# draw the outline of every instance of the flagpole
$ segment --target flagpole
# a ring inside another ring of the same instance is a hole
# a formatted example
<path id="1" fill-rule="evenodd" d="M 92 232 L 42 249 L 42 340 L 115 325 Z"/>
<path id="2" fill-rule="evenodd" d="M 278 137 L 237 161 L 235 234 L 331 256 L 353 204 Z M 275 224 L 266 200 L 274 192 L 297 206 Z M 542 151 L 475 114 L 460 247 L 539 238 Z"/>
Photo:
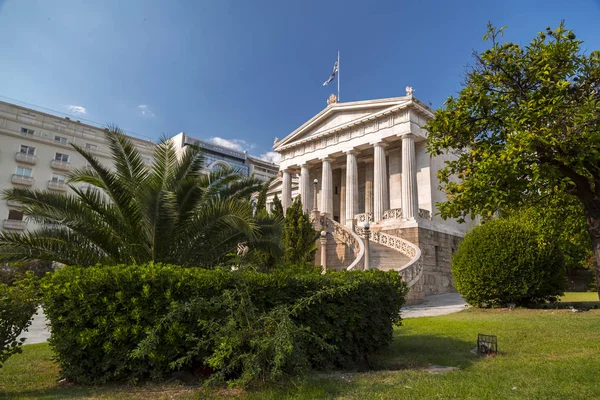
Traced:
<path id="1" fill-rule="evenodd" d="M 337 99 L 339 103 L 340 101 L 340 53 L 338 49 L 338 61 L 337 63 L 338 67 L 337 80 L 338 90 L 338 94 Z"/>

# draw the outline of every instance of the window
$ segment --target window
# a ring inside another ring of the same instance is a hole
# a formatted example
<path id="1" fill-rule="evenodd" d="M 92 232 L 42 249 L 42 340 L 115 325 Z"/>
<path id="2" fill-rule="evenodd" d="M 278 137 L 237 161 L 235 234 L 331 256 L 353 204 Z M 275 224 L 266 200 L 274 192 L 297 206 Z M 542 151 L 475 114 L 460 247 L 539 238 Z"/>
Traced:
<path id="1" fill-rule="evenodd" d="M 23 214 L 21 211 L 15 210 L 9 210 L 8 216 L 8 220 L 12 220 L 21 221 L 23 220 Z"/>
<path id="2" fill-rule="evenodd" d="M 95 151 L 97 150 L 97 146 L 96 144 L 86 143 L 85 149 L 88 151 Z"/>
<path id="3" fill-rule="evenodd" d="M 69 158 L 69 155 L 60 153 L 56 152 L 58 153 L 55 153 L 55 161 L 68 162 Z"/>
<path id="4" fill-rule="evenodd" d="M 16 175 L 20 176 L 31 177 L 32 175 L 32 170 L 31 168 L 17 167 L 16 171 Z"/>
<path id="5" fill-rule="evenodd" d="M 66 178 L 64 175 L 57 174 L 53 174 L 52 178 L 52 182 L 63 183 L 65 182 Z"/>
<path id="6" fill-rule="evenodd" d="M 25 145 L 21 145 L 20 149 L 20 153 L 26 154 L 29 155 L 35 155 L 35 147 Z"/>
<path id="7" fill-rule="evenodd" d="M 60 144 L 66 144 L 68 143 L 68 139 L 65 137 L 60 136 L 56 135 L 55 134 L 54 141 Z"/>
<path id="8" fill-rule="evenodd" d="M 34 130 L 23 127 L 21 127 L 21 134 L 28 136 L 33 136 L 35 131 Z"/>

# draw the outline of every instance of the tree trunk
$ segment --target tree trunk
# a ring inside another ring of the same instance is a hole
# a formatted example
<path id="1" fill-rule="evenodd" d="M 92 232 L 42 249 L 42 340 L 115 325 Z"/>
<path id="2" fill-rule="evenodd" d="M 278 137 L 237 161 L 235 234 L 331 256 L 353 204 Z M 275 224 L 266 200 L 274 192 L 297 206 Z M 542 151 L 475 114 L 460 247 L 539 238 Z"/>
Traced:
<path id="1" fill-rule="evenodd" d="M 591 210 L 588 208 L 586 208 L 588 230 L 591 240 L 593 253 L 595 274 L 596 280 L 596 289 L 600 300 L 600 210 L 597 206 L 596 208 Z"/>

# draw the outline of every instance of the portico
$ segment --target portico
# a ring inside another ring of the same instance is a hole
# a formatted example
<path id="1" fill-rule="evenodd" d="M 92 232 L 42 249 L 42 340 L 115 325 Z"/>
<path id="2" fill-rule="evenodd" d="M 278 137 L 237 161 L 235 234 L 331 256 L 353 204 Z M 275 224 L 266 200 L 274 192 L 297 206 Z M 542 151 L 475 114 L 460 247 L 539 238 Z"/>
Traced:
<path id="1" fill-rule="evenodd" d="M 317 203 L 320 212 L 350 228 L 357 220 L 377 222 L 387 219 L 414 221 L 419 215 L 420 198 L 422 209 L 421 216 L 431 215 L 431 191 L 419 194 L 417 167 L 419 158 L 429 158 L 425 150 L 426 133 L 422 128 L 424 121 L 432 115 L 430 110 L 411 96 L 400 98 L 341 104 L 332 103 L 320 114 L 275 145 L 274 149 L 281 154 L 282 188 L 282 203 L 285 207 L 292 202 L 292 175 L 298 175 L 300 180 L 299 191 L 305 212 L 309 212 L 314 202 L 311 184 L 315 178 L 318 182 Z M 420 173 L 429 175 L 429 168 L 424 168 Z"/>

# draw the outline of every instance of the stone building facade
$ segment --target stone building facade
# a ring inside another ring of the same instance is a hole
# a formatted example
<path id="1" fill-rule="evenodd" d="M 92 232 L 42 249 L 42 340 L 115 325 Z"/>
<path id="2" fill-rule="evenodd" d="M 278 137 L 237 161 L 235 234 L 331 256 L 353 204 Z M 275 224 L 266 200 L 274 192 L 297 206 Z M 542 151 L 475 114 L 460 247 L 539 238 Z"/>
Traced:
<path id="1" fill-rule="evenodd" d="M 417 300 L 424 295 L 454 291 L 450 271 L 451 256 L 469 226 L 453 220 L 443 220 L 437 214 L 436 203 L 445 200 L 445 194 L 438 189 L 437 173 L 453 155 L 430 156 L 426 148 L 427 131 L 423 128 L 428 120 L 433 117 L 433 111 L 413 96 L 411 88 L 407 88 L 406 96 L 393 98 L 341 103 L 332 95 L 326 108 L 274 145 L 274 150 L 281 155 L 280 178 L 271 188 L 270 197 L 279 194 L 285 209 L 297 195 L 301 197 L 305 211 L 312 213 L 317 227 L 327 230 L 326 268 L 342 269 L 376 268 L 399 271 L 411 285 L 411 299 Z M 365 256 L 365 239 L 369 236 L 369 252 Z"/>

